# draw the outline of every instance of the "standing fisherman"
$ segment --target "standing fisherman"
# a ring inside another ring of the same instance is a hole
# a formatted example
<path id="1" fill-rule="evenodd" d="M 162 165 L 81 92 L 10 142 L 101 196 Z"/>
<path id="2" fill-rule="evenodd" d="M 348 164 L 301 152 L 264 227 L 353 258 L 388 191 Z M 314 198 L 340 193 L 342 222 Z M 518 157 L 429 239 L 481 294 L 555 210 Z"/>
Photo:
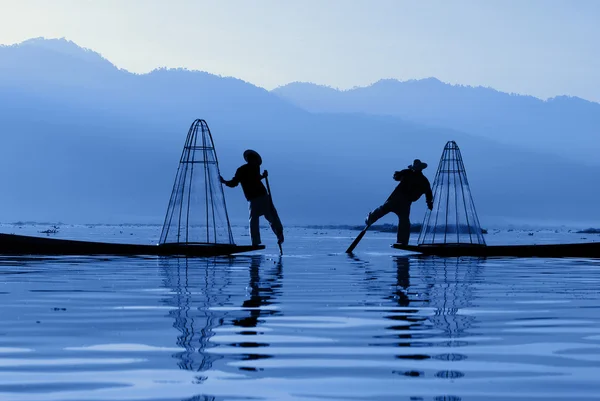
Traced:
<path id="1" fill-rule="evenodd" d="M 261 176 L 260 171 L 260 167 L 262 163 L 262 158 L 255 150 L 247 150 L 242 154 L 246 163 L 237 169 L 234 177 L 228 181 L 219 176 L 220 181 L 228 187 L 235 187 L 239 184 L 241 184 L 244 194 L 249 203 L 249 216 L 250 234 L 253 246 L 260 245 L 261 241 L 259 223 L 259 217 L 264 216 L 269 223 L 278 240 L 278 246 L 284 243 L 283 228 L 271 198 L 261 180 L 268 177 L 268 172 L 265 170 Z"/>
<path id="2" fill-rule="evenodd" d="M 411 204 L 416 201 L 424 194 L 426 195 L 426 200 L 428 208 L 432 211 L 433 205 L 433 197 L 431 187 L 428 179 L 423 175 L 422 170 L 427 167 L 427 163 L 422 163 L 419 159 L 415 159 L 412 165 L 408 166 L 408 168 L 394 173 L 393 179 L 400 182 L 384 204 L 368 214 L 365 222 L 368 227 L 384 216 L 391 212 L 395 213 L 399 219 L 397 235 L 397 243 L 407 245 L 410 237 L 410 212 Z"/>

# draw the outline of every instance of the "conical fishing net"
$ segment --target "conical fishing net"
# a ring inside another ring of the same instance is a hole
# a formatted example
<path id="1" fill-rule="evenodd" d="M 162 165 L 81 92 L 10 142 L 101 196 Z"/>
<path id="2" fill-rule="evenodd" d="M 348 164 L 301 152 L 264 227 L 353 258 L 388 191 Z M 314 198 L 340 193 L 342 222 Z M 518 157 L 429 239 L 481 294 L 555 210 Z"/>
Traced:
<path id="1" fill-rule="evenodd" d="M 445 146 L 433 184 L 434 205 L 431 211 L 427 211 L 418 241 L 418 245 L 485 245 L 485 242 L 473 201 L 460 149 L 454 141 L 449 141 Z"/>
<path id="2" fill-rule="evenodd" d="M 160 243 L 193 244 L 233 244 L 233 238 L 226 207 L 222 185 L 219 180 L 219 170 L 217 157 L 211 133 L 207 124 L 204 120 L 195 120 L 189 130 L 178 168 L 161 236 Z"/>

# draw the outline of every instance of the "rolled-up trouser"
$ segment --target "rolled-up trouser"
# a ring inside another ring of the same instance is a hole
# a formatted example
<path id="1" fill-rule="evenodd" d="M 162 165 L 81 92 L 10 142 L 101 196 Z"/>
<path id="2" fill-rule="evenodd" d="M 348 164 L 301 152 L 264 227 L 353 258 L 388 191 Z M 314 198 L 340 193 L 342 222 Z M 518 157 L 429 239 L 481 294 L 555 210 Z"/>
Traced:
<path id="1" fill-rule="evenodd" d="M 411 201 L 407 200 L 398 200 L 400 201 L 386 202 L 381 206 L 372 211 L 369 216 L 369 223 L 372 224 L 389 213 L 391 212 L 395 213 L 398 217 L 397 242 L 398 243 L 407 245 L 409 241 L 411 224 L 409 216 L 410 216 Z"/>
<path id="2" fill-rule="evenodd" d="M 277 237 L 279 243 L 283 243 L 283 229 L 282 224 L 274 208 L 268 195 L 264 195 L 257 198 L 255 198 L 249 201 L 249 218 L 250 234 L 252 242 L 252 245 L 259 245 L 261 241 L 259 223 L 259 217 L 264 216 L 270 224 L 271 228 Z"/>

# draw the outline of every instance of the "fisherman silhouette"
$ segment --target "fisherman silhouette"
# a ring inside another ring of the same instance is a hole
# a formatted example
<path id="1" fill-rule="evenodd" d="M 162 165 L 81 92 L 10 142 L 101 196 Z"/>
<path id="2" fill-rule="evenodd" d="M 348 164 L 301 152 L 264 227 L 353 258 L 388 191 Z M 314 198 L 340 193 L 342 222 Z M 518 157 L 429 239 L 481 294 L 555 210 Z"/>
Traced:
<path id="1" fill-rule="evenodd" d="M 279 246 L 284 242 L 283 229 L 281 222 L 272 202 L 271 198 L 261 180 L 268 177 L 268 172 L 265 170 L 262 175 L 259 170 L 262 163 L 262 157 L 254 150 L 246 150 L 243 154 L 244 159 L 247 163 L 238 168 L 233 178 L 228 181 L 219 176 L 220 181 L 228 187 L 235 187 L 239 184 L 241 184 L 244 194 L 249 203 L 249 216 L 250 234 L 253 246 L 261 244 L 259 221 L 260 216 L 264 216 L 269 223 L 278 240 Z"/>
<path id="2" fill-rule="evenodd" d="M 408 168 L 394 173 L 393 179 L 400 182 L 384 204 L 368 214 L 365 223 L 369 226 L 384 216 L 391 212 L 397 215 L 399 220 L 397 234 L 397 243 L 407 245 L 410 237 L 410 212 L 411 204 L 416 201 L 425 193 L 428 208 L 432 211 L 433 205 L 433 196 L 429 180 L 422 174 L 422 170 L 427 167 L 427 163 L 422 163 L 419 159 L 415 159 L 412 165 L 408 166 Z"/>

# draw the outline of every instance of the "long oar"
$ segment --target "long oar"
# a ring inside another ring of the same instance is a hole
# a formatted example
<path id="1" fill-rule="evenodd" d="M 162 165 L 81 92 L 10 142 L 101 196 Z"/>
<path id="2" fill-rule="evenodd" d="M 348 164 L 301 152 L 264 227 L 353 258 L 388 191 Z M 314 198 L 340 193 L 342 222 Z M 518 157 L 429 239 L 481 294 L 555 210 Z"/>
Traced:
<path id="1" fill-rule="evenodd" d="M 272 210 L 272 212 L 276 218 L 276 219 L 280 221 L 278 214 L 273 202 L 269 183 L 268 178 L 269 177 L 265 177 L 265 180 Z M 278 240 L 279 251 L 280 249 L 280 255 L 283 255 L 282 246 L 280 242 Z"/>
<path id="2" fill-rule="evenodd" d="M 352 253 L 355 248 L 364 236 L 371 225 L 372 224 L 368 224 L 359 234 L 346 251 L 346 253 Z"/>

